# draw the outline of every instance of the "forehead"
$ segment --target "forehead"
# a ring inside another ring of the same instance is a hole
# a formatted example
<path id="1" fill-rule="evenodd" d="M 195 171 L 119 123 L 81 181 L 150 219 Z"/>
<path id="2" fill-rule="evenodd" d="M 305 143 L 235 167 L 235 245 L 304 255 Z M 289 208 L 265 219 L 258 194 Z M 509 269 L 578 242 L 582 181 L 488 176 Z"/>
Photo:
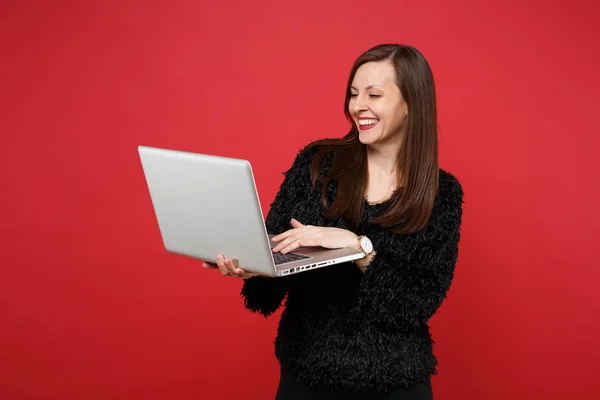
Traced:
<path id="1" fill-rule="evenodd" d="M 395 72 L 394 68 L 390 62 L 385 61 L 383 62 L 369 62 L 364 64 L 359 67 L 355 74 L 352 84 L 355 88 L 363 88 L 372 85 L 378 85 L 384 87 L 395 86 L 396 80 Z"/>

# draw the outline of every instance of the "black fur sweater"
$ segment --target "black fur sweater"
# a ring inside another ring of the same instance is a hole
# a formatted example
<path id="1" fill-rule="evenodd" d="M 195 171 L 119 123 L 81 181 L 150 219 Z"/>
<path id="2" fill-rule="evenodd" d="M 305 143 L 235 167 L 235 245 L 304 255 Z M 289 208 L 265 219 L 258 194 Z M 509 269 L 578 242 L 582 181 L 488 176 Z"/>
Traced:
<path id="1" fill-rule="evenodd" d="M 410 387 L 436 373 L 437 361 L 433 353 L 433 342 L 429 332 L 428 321 L 440 306 L 451 284 L 458 255 L 463 197 L 462 187 L 454 176 L 440 168 L 439 188 L 430 220 L 423 231 L 407 235 L 393 234 L 390 230 L 368 223 L 371 217 L 381 212 L 389 203 L 371 205 L 365 201 L 361 224 L 353 231 L 358 235 L 365 235 L 371 238 L 376 254 L 364 275 L 354 263 L 345 263 L 278 278 L 254 277 L 244 281 L 241 294 L 247 309 L 268 316 L 278 309 L 287 295 L 275 342 L 275 354 L 281 365 L 291 368 L 298 377 L 312 384 L 320 383 L 352 391 L 372 389 L 387 391 L 399 387 Z M 324 220 L 319 185 L 313 189 L 310 180 L 310 165 L 315 151 L 301 150 L 297 156 L 270 208 L 266 221 L 268 233 L 280 233 L 292 228 L 289 221 L 293 217 L 304 224 L 350 229 L 348 223 L 342 219 L 336 221 Z M 331 157 L 326 157 L 322 174 L 331 163 Z M 335 195 L 335 183 L 331 191 Z"/>

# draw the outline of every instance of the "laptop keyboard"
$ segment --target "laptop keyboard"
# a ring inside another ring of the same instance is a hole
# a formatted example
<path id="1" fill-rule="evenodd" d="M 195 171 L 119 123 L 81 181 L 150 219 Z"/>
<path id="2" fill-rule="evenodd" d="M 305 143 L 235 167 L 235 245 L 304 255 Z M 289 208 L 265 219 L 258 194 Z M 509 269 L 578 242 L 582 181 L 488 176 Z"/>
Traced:
<path id="1" fill-rule="evenodd" d="M 273 257 L 275 264 L 276 265 L 280 265 L 306 259 L 312 258 L 312 257 L 304 255 L 293 253 L 281 254 L 283 253 L 277 252 L 273 252 Z"/>

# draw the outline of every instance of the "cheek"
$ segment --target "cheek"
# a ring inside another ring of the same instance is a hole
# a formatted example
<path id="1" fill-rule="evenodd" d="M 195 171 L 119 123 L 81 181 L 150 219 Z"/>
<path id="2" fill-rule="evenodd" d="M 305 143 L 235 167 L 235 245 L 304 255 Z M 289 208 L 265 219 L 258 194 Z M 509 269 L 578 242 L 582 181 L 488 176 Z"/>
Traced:
<path id="1" fill-rule="evenodd" d="M 354 111 L 353 113 L 354 106 L 353 101 L 351 101 L 348 103 L 347 112 L 351 115 L 349 116 L 354 117 Z"/>
<path id="2" fill-rule="evenodd" d="M 393 112 L 395 125 L 401 125 L 404 123 L 406 112 L 406 108 L 402 106 L 396 106 Z"/>
<path id="3" fill-rule="evenodd" d="M 398 110 L 394 109 L 389 109 L 382 112 L 380 122 L 383 122 L 382 126 L 386 132 L 394 132 L 401 128 L 404 122 L 404 118 L 402 113 Z"/>

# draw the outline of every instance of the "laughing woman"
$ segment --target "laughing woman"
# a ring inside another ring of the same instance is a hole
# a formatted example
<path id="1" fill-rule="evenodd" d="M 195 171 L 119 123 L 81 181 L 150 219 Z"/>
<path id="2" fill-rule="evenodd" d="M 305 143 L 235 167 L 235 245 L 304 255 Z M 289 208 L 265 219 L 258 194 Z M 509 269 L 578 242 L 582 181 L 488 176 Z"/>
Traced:
<path id="1" fill-rule="evenodd" d="M 282 368 L 276 399 L 433 399 L 431 375 L 435 374 L 437 364 L 428 322 L 440 306 L 451 285 L 458 256 L 463 197 L 462 187 L 454 175 L 438 167 L 438 138 L 434 79 L 426 59 L 415 47 L 400 45 L 378 45 L 361 54 L 352 67 L 345 94 L 345 114 L 351 125 L 350 133 L 340 139 L 325 139 L 310 144 L 299 152 L 271 206 L 266 222 L 268 232 L 276 234 L 274 251 L 287 253 L 303 246 L 321 246 L 329 248 L 353 247 L 364 252 L 365 257 L 359 260 L 277 278 L 268 278 L 245 271 L 236 263 L 219 254 L 217 265 L 205 263 L 206 267 L 219 268 L 224 275 L 244 278 L 241 294 L 248 309 L 266 316 L 276 312 L 287 295 L 275 342 L 275 354 Z"/>

